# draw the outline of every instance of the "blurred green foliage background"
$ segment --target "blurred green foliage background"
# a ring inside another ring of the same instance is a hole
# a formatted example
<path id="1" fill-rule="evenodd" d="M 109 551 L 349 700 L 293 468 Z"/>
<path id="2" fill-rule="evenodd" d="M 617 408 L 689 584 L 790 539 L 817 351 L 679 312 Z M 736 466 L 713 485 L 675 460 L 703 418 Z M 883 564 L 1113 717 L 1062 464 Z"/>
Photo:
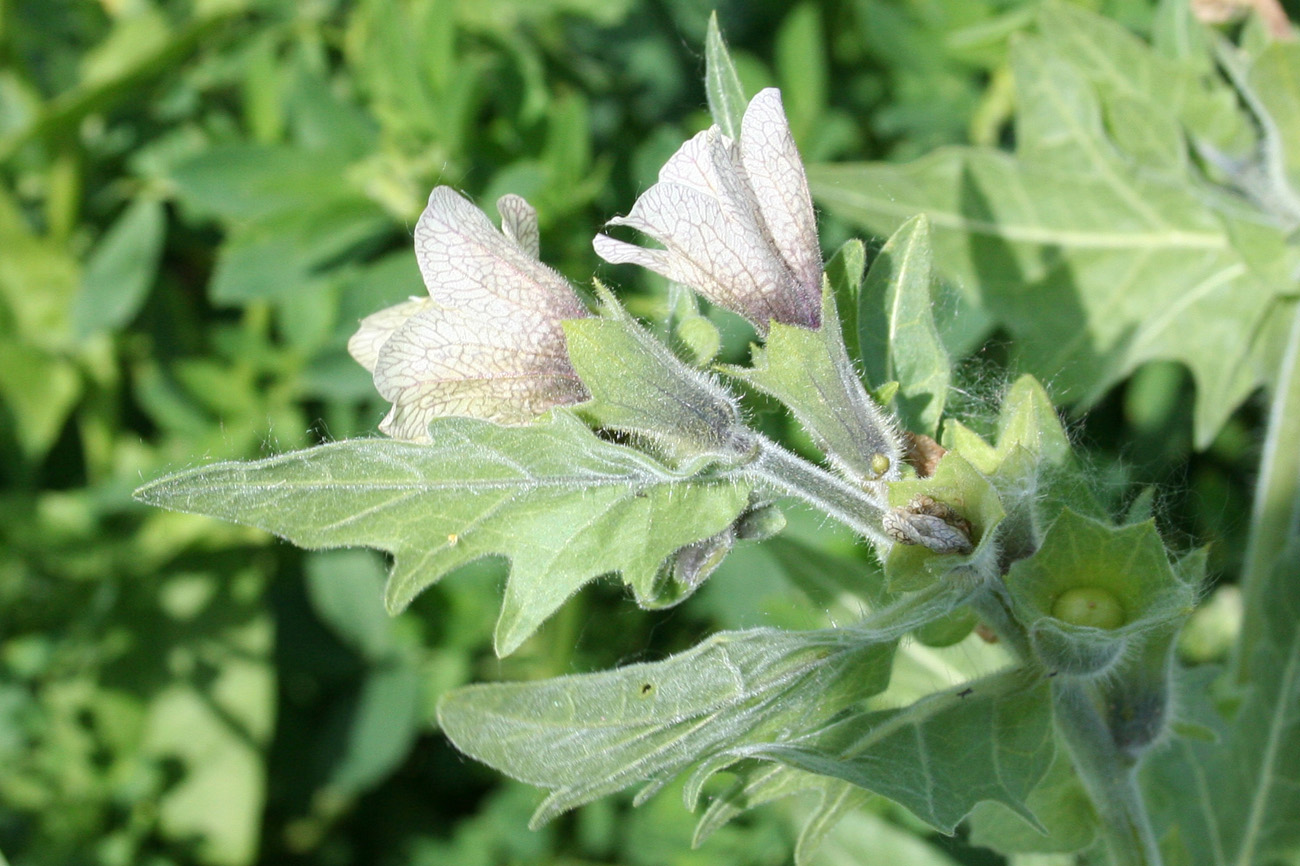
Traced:
<path id="1" fill-rule="evenodd" d="M 539 208 L 544 258 L 580 285 L 599 269 L 589 241 L 604 219 L 626 210 L 684 138 L 708 124 L 701 81 L 705 27 L 713 2 L 682 0 L 6 0 L 0 3 L 0 637 L 0 852 L 15 864 L 496 864 L 500 863 L 773 864 L 788 862 L 795 828 L 786 806 L 759 812 L 691 851 L 693 819 L 670 792 L 633 811 L 630 797 L 597 803 L 535 833 L 525 827 L 540 794 L 457 756 L 431 724 L 433 702 L 444 689 L 475 680 L 547 676 L 662 656 L 718 628 L 760 624 L 806 627 L 845 615 L 798 577 L 811 560 L 851 580 L 868 568 L 845 536 L 793 513 L 789 541 L 739 550 L 695 600 L 676 612 L 640 613 L 613 585 L 582 594 L 517 655 L 498 661 L 489 649 L 503 571 L 500 563 L 479 563 L 439 585 L 396 620 L 381 609 L 382 558 L 367 551 L 306 553 L 249 530 L 134 505 L 129 494 L 140 482 L 200 461 L 261 456 L 329 439 L 372 434 L 385 408 L 344 345 L 360 317 L 422 290 L 409 231 L 434 184 L 458 186 L 490 211 L 498 194 L 518 192 Z M 1033 0 L 719 0 L 718 15 L 748 89 L 778 84 L 806 160 L 909 159 L 946 143 L 1003 141 L 1013 103 L 1005 61 L 1007 41 L 1032 22 Z M 1166 523 L 1187 544 L 1213 542 L 1218 573 L 1231 572 L 1253 457 L 1254 410 L 1242 410 L 1206 454 L 1190 453 L 1190 384 L 1179 366 L 1151 364 L 1074 427 L 1109 485 L 1161 484 Z M 959 841 L 917 837 L 913 818 L 880 807 L 845 823 L 822 852 L 823 862 L 997 863 Z M 996 332 L 965 363 L 964 404 L 973 415 L 1006 379 Z M 1142 33 L 1153 11 L 1145 0 L 1086 2 Z M 631 284 L 633 310 L 654 320 L 667 308 L 662 283 Z M 830 250 L 851 232 L 828 219 L 822 230 Z"/>

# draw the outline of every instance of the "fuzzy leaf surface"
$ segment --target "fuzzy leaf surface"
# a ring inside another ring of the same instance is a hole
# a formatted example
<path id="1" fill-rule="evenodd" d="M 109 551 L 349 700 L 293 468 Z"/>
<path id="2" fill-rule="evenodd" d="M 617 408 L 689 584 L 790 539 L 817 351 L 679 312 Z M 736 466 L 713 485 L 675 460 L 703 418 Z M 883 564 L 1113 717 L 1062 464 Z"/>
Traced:
<path id="1" fill-rule="evenodd" d="M 610 293 L 600 286 L 596 292 L 601 300 L 601 316 L 568 320 L 563 323 L 570 362 L 592 397 L 575 410 L 598 427 L 629 433 L 652 441 L 674 461 L 695 460 L 706 454 L 723 462 L 735 462 L 737 442 L 743 440 L 741 416 L 733 397 L 713 376 L 687 366 L 635 321 Z"/>
<path id="2" fill-rule="evenodd" d="M 822 326 L 817 330 L 773 321 L 766 343 L 753 348 L 753 365 L 749 368 L 727 367 L 727 373 L 762 390 L 782 401 L 824 450 L 829 460 L 848 476 L 863 480 L 876 480 L 884 474 L 896 478 L 900 456 L 894 423 L 866 392 L 845 350 L 833 294 L 827 285 L 823 293 Z"/>
<path id="3" fill-rule="evenodd" d="M 905 631 L 963 602 L 966 593 L 946 587 L 882 610 L 855 627 L 798 632 L 763 629 L 718 633 L 694 648 L 660 662 L 633 665 L 607 672 L 567 676 L 539 682 L 474 685 L 447 693 L 439 704 L 438 718 L 443 729 L 460 750 L 522 781 L 552 790 L 532 819 L 536 826 L 571 808 L 643 781 L 648 783 L 639 796 L 641 800 L 695 763 L 702 762 L 687 787 L 687 801 L 694 802 L 705 779 L 744 758 L 746 749 L 777 744 L 828 721 L 840 709 L 886 688 L 896 641 Z"/>
<path id="4" fill-rule="evenodd" d="M 867 803 L 873 797 L 870 792 L 843 780 L 807 772 L 783 765 L 756 761 L 730 768 L 739 777 L 730 788 L 711 799 L 708 807 L 696 827 L 694 843 L 699 846 L 715 831 L 744 812 L 769 802 L 794 795 L 815 795 L 815 800 L 803 823 L 796 841 L 794 856 L 796 866 L 808 864 L 829 832 L 846 816 Z"/>
<path id="5" fill-rule="evenodd" d="M 1032 823 L 1037 823 L 1024 801 L 1047 772 L 1055 752 L 1051 715 L 1044 682 L 1026 682 L 1020 671 L 1010 671 L 974 683 L 967 689 L 932 695 L 902 709 L 848 713 L 821 729 L 783 743 L 747 750 L 748 756 L 768 758 L 807 771 L 842 779 L 894 800 L 937 829 L 949 833 L 982 800 L 1002 803 Z"/>
<path id="6" fill-rule="evenodd" d="M 1104 670 L 1123 654 L 1128 642 L 1150 637 L 1185 618 L 1193 608 L 1195 587 L 1185 582 L 1171 565 L 1153 520 L 1120 527 L 1085 517 L 1066 507 L 1048 529 L 1038 550 L 1030 557 L 1015 561 L 1005 578 L 1014 610 L 1026 629 L 1040 659 L 1052 667 L 1069 672 L 1092 672 Z M 1116 627 L 1104 628 L 1061 619 L 1055 605 L 1066 591 L 1085 589 L 1106 593 L 1118 606 L 1123 618 Z"/>
<path id="7" fill-rule="evenodd" d="M 498 653 L 509 654 L 576 590 L 598 576 L 618 571 L 642 601 L 652 600 L 657 567 L 672 551 L 726 529 L 747 503 L 749 489 L 738 477 L 725 473 L 695 475 L 673 471 L 637 451 L 600 440 L 572 416 L 558 411 L 549 421 L 529 427 L 503 427 L 475 419 L 443 418 L 431 424 L 432 444 L 424 445 L 381 439 L 348 440 L 254 462 L 226 462 L 184 471 L 143 486 L 136 494 L 142 501 L 176 510 L 199 513 L 265 529 L 306 548 L 364 545 L 392 553 L 394 561 L 385 592 L 389 610 L 400 611 L 420 592 L 458 566 L 489 555 L 507 556 L 513 564 L 495 636 Z"/>

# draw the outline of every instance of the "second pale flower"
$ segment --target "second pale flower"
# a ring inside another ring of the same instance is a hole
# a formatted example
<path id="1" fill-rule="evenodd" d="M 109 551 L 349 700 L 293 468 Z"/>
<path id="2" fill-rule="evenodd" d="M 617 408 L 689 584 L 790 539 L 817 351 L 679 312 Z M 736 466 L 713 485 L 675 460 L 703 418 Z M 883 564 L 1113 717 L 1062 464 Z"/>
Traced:
<path id="1" fill-rule="evenodd" d="M 437 416 L 471 416 L 505 424 L 525 424 L 554 406 L 581 402 L 587 395 L 568 358 L 561 321 L 590 315 L 562 276 L 538 260 L 536 212 L 521 198 L 507 195 L 498 202 L 504 229 L 499 232 L 478 208 L 447 186 L 434 189 L 415 229 L 415 252 L 430 297 L 412 299 L 366 317 L 347 346 L 355 359 L 372 372 L 379 393 L 394 404 L 379 429 L 396 439 L 429 442 L 428 425 Z"/>
<path id="2" fill-rule="evenodd" d="M 814 328 L 820 326 L 822 263 L 814 214 L 805 174 L 786 119 L 779 91 L 770 87 L 756 95 L 745 112 L 738 143 L 724 135 L 716 125 L 688 140 L 661 169 L 658 181 L 639 198 L 629 214 L 608 224 L 634 227 L 666 248 L 648 249 L 601 234 L 594 238 L 595 250 L 606 262 L 638 264 L 697 290 L 712 302 L 746 317 L 765 335 L 771 321 Z"/>

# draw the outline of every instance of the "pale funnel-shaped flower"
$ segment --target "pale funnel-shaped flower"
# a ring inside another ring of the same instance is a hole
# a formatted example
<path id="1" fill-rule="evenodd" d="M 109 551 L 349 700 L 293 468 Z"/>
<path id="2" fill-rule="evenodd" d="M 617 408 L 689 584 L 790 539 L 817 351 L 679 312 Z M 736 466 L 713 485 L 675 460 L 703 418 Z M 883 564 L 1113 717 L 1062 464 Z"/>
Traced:
<path id="1" fill-rule="evenodd" d="M 580 402 L 588 397 L 568 358 L 562 321 L 590 315 L 563 277 L 539 261 L 536 213 L 523 199 L 509 194 L 498 201 L 504 231 L 498 231 L 478 208 L 448 186 L 434 189 L 415 229 L 415 252 L 430 298 L 414 298 L 366 317 L 347 345 L 352 356 L 373 374 L 377 390 L 394 404 L 379 429 L 396 439 L 429 442 L 428 425 L 437 416 L 472 416 L 504 424 L 525 424 L 554 406 Z"/>
<path id="2" fill-rule="evenodd" d="M 665 246 L 663 250 L 644 248 L 603 235 L 595 237 L 594 248 L 607 262 L 638 264 L 697 290 L 712 302 L 741 314 L 766 335 L 770 321 L 815 328 L 820 324 L 823 271 L 814 213 L 804 170 L 786 119 L 779 91 L 769 87 L 753 98 L 744 114 L 738 143 L 723 134 L 716 125 L 688 140 L 661 169 L 658 182 L 643 194 L 626 217 L 612 219 L 609 224 L 631 226 Z"/>

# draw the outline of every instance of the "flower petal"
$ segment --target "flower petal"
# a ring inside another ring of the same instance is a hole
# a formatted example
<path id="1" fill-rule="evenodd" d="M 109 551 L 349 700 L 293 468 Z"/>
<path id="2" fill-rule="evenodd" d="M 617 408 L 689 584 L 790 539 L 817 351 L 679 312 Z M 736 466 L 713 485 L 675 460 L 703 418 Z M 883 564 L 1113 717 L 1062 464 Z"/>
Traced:
<path id="1" fill-rule="evenodd" d="M 786 268 L 751 225 L 742 220 L 728 219 L 720 202 L 690 187 L 672 183 L 657 183 L 639 198 L 627 217 L 610 220 L 611 225 L 629 225 L 666 246 L 666 255 L 634 258 L 625 247 L 611 248 L 610 240 L 596 243 L 597 253 L 619 251 L 618 261 L 633 261 L 695 289 L 715 303 L 740 313 L 765 332 L 770 319 L 781 321 L 794 309 L 785 303 Z"/>
<path id="2" fill-rule="evenodd" d="M 415 230 L 415 248 L 421 272 L 432 297 L 440 305 L 474 311 L 486 317 L 481 327 L 488 328 L 510 316 L 574 318 L 588 314 L 565 279 L 542 263 L 520 244 L 495 228 L 483 212 L 455 191 L 446 186 L 435 188 Z"/>
<path id="3" fill-rule="evenodd" d="M 823 265 L 818 240 L 815 217 L 805 172 L 784 112 L 779 89 L 767 88 L 754 97 L 744 115 L 739 146 L 740 162 L 758 208 L 769 232 L 775 249 L 784 259 L 801 288 L 804 305 L 815 311 L 820 309 Z"/>
<path id="4" fill-rule="evenodd" d="M 714 302 L 742 314 L 765 334 L 770 320 L 813 328 L 820 326 L 822 265 L 814 214 L 806 180 L 781 104 L 779 90 L 767 89 L 753 99 L 743 119 L 740 142 L 734 142 L 714 126 L 685 142 L 660 170 L 659 181 L 639 198 L 627 216 L 609 221 L 611 225 L 630 225 L 666 247 L 665 256 L 653 251 L 638 254 L 626 243 L 599 235 L 594 243 L 598 254 L 612 262 L 634 262 L 692 287 Z"/>
<path id="5" fill-rule="evenodd" d="M 350 355 L 367 370 L 373 373 L 380 350 L 384 343 L 414 314 L 432 305 L 432 301 L 428 298 L 413 297 L 404 302 L 381 310 L 362 319 L 358 330 L 348 341 L 347 348 Z"/>
<path id="6" fill-rule="evenodd" d="M 540 257 L 540 237 L 536 210 L 522 197 L 508 193 L 497 200 L 497 209 L 502 221 L 502 231 L 505 236 L 516 243 L 528 256 L 535 259 Z"/>
<path id="7" fill-rule="evenodd" d="M 410 317 L 381 347 L 373 376 L 380 394 L 395 404 L 379 429 L 395 438 L 428 442 L 427 427 L 432 418 L 451 415 L 476 417 L 504 424 L 525 424 L 555 405 L 577 403 L 587 396 L 569 361 L 559 319 L 548 320 L 539 330 L 522 333 L 514 328 L 486 327 L 477 312 L 432 306 Z"/>

